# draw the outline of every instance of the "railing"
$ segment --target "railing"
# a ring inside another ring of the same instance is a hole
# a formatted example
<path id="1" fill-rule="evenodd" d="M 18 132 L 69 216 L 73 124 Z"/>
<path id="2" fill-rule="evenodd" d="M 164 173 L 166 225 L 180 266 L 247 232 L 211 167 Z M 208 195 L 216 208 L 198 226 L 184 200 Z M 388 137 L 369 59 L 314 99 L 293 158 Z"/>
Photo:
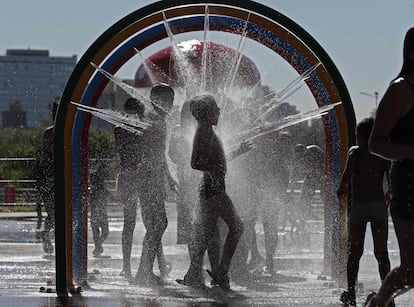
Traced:
<path id="1" fill-rule="evenodd" d="M 24 179 L 16 180 L 8 179 L 4 179 L 0 181 L 0 206 L 34 206 L 42 202 L 36 188 L 36 179 Z M 15 162 L 17 161 L 26 162 L 29 167 L 31 163 L 36 163 L 38 159 L 29 157 L 25 158 L 0 158 L 0 163 Z M 115 180 L 105 180 L 109 191 L 115 196 Z M 116 162 L 118 161 L 115 159 L 105 159 Z M 97 159 L 90 159 L 91 162 Z"/>
<path id="2" fill-rule="evenodd" d="M 35 187 L 36 180 L 0 180 L 0 184 L 2 187 L 0 195 L 1 200 L 0 205 L 4 206 L 13 205 L 19 205 L 23 206 L 34 205 L 36 204 L 37 195 L 37 191 Z M 20 186 L 23 184 L 28 186 L 26 187 L 14 187 L 18 184 Z"/>
<path id="3" fill-rule="evenodd" d="M 4 179 L 0 181 L 0 205 L 4 206 L 11 205 L 36 205 L 36 190 L 35 188 L 36 180 L 31 179 L 11 180 Z M 0 163 L 7 163 L 19 161 L 22 162 L 26 162 L 26 166 L 30 166 L 31 163 L 35 163 L 37 159 L 30 157 L 8 157 L 6 158 L 0 158 Z"/>
<path id="4" fill-rule="evenodd" d="M 0 206 L 34 206 L 39 203 L 42 204 L 36 188 L 36 179 L 23 179 L 21 180 L 0 180 Z M 287 192 L 291 197 L 297 201 L 300 196 L 303 181 L 290 182 Z M 320 191 L 317 190 L 313 199 L 311 206 L 313 212 L 323 212 L 324 208 L 322 199 L 320 197 Z M 36 162 L 36 158 L 0 158 L 0 162 L 21 161 L 25 161 L 28 163 L 32 163 Z M 109 191 L 113 194 L 113 199 L 116 199 L 115 179 L 104 180 Z M 118 205 L 118 203 L 112 201 L 109 205 Z M 116 162 L 118 160 L 110 159 L 106 159 Z M 93 161 L 94 159 L 89 159 Z"/>

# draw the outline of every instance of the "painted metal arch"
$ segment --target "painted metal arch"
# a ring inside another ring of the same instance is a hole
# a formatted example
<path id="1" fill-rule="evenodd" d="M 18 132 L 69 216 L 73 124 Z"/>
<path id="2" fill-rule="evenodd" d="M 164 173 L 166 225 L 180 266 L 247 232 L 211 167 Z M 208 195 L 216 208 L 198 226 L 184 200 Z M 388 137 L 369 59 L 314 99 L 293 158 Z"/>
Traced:
<path id="1" fill-rule="evenodd" d="M 205 4 L 209 7 L 211 31 L 234 32 L 237 24 L 243 23 L 249 14 L 249 31 L 248 37 L 272 49 L 300 73 L 318 62 L 323 63 L 307 82 L 319 106 L 342 100 L 342 106 L 331 112 L 329 118 L 325 120 L 327 143 L 327 153 L 330 158 L 330 170 L 332 175 L 331 192 L 337 180 L 340 160 L 345 156 L 349 141 L 348 136 L 352 136 L 355 120 L 352 104 L 345 85 L 337 69 L 323 49 L 305 30 L 283 15 L 263 5 L 250 1 L 182 1 L 160 1 L 142 8 L 125 17 L 104 32 L 91 46 L 82 57 L 73 72 L 63 93 L 56 121 L 55 153 L 57 220 L 56 234 L 57 238 L 56 254 L 57 290 L 64 291 L 72 282 L 72 271 L 85 264 L 85 253 L 74 257 L 72 251 L 78 249 L 79 242 L 85 234 L 85 222 L 81 220 L 85 215 L 85 205 L 81 202 L 86 194 L 87 176 L 87 138 L 90 121 L 90 116 L 76 110 L 69 102 L 76 101 L 92 106 L 96 104 L 108 80 L 97 74 L 89 63 L 93 62 L 113 74 L 130 58 L 136 53 L 132 48 L 142 49 L 168 36 L 162 24 L 164 18 L 162 12 L 166 15 L 168 23 L 172 25 L 175 31 L 183 33 L 202 29 Z M 76 272 L 81 278 L 82 272 Z"/>

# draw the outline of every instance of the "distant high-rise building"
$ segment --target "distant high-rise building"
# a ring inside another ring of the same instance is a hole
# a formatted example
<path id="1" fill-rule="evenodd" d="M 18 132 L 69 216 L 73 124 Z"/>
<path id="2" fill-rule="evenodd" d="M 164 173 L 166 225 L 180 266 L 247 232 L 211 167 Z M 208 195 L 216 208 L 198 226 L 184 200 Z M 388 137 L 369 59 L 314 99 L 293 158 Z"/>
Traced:
<path id="1" fill-rule="evenodd" d="M 25 122 L 27 127 L 32 128 L 37 128 L 52 120 L 49 105 L 52 101 L 59 99 L 63 91 L 67 81 L 75 66 L 77 61 L 76 55 L 68 57 L 51 57 L 48 50 L 16 49 L 10 49 L 6 51 L 6 55 L 0 55 L 0 114 L 8 114 L 11 105 L 18 101 L 21 107 L 21 111 L 26 114 Z M 15 127 L 15 124 L 10 124 L 10 121 L 4 123 L 4 118 L 2 118 L 1 128 L 7 124 Z"/>
<path id="2" fill-rule="evenodd" d="M 2 112 L 3 128 L 9 127 L 16 128 L 26 128 L 27 126 L 27 119 L 26 121 L 27 112 L 23 111 L 22 107 L 19 101 L 17 101 L 13 104 L 9 104 L 9 110 L 5 111 Z"/>

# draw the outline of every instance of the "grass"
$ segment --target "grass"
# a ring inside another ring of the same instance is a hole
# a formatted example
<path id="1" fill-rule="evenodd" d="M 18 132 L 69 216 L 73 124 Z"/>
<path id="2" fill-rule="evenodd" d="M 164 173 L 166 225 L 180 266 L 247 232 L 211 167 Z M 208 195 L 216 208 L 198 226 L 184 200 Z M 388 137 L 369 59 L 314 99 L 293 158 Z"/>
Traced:
<path id="1" fill-rule="evenodd" d="M 36 205 L 24 205 L 26 206 L 18 205 L 4 205 L 0 206 L 0 212 L 34 212 L 36 211 L 35 206 Z"/>
<path id="2" fill-rule="evenodd" d="M 36 212 L 36 206 L 34 205 L 16 205 L 12 204 L 14 205 L 0 205 L 0 213 L 9 212 Z M 107 211 L 110 212 L 120 212 L 124 209 L 122 205 L 107 205 Z M 44 213 L 45 209 L 44 206 L 42 204 L 42 210 Z"/>

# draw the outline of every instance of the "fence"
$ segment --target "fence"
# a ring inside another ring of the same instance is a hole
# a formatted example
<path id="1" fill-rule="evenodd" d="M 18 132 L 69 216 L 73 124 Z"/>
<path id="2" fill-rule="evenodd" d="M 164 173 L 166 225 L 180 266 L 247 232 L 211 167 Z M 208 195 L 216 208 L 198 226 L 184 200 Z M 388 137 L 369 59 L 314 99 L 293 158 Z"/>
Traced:
<path id="1" fill-rule="evenodd" d="M 35 187 L 36 181 L 35 179 L 0 179 L 0 205 L 4 206 L 7 205 L 36 205 L 36 191 Z M 0 162 L 2 164 L 3 176 L 5 172 L 4 170 L 8 170 L 11 168 L 15 167 L 16 163 L 26 163 L 25 168 L 33 167 L 36 162 L 36 158 L 26 157 L 28 158 L 0 158 Z"/>
<path id="2" fill-rule="evenodd" d="M 36 179 L 29 179 L 11 180 L 5 179 L 0 181 L 0 206 L 34 206 L 42 202 L 36 188 Z M 319 190 L 317 190 L 310 205 L 312 212 L 321 217 L 324 209 L 323 202 Z M 290 183 L 287 193 L 297 202 L 301 192 L 303 181 L 296 181 Z M 36 163 L 38 159 L 32 158 L 0 158 L 0 163 L 20 162 L 27 163 L 27 167 L 31 163 Z M 112 198 L 116 201 L 116 196 L 115 181 L 113 177 L 109 179 L 105 180 L 106 185 L 114 197 Z M 113 162 L 118 163 L 118 159 L 105 159 L 112 163 Z M 116 202 L 111 201 L 109 204 L 116 205 Z M 96 159 L 90 159 L 93 163 Z"/>
<path id="3" fill-rule="evenodd" d="M 27 179 L 0 179 L 0 206 L 34 206 L 37 204 L 42 202 L 36 188 L 36 179 L 31 178 Z M 12 164 L 17 162 L 26 163 L 26 167 L 34 167 L 37 162 L 36 158 L 29 157 L 25 158 L 0 158 L 0 163 L 7 163 L 13 167 Z M 114 194 L 115 192 L 115 179 L 105 180 L 107 186 L 109 191 Z M 118 161 L 115 159 L 105 159 L 114 162 Z M 90 159 L 93 163 L 96 159 Z"/>

